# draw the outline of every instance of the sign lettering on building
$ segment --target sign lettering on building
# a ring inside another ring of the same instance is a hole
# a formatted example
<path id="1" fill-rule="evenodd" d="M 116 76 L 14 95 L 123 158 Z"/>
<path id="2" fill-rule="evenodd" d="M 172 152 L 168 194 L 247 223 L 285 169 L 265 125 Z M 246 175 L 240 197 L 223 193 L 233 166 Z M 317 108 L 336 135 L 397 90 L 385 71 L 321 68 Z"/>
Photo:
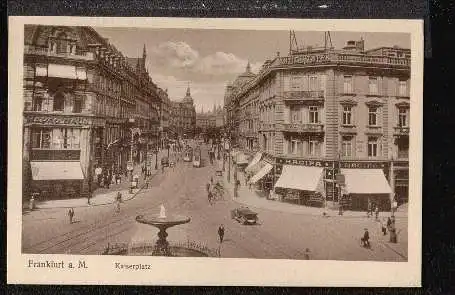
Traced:
<path id="1" fill-rule="evenodd" d="M 54 125 L 87 125 L 91 124 L 95 125 L 102 125 L 104 121 L 97 119 L 89 118 L 78 116 L 63 117 L 49 116 L 25 116 L 24 120 L 26 124 L 31 124 Z"/>
<path id="2" fill-rule="evenodd" d="M 326 54 L 304 54 L 306 55 L 301 55 L 284 57 L 280 58 L 281 65 L 282 64 L 288 65 L 295 64 L 310 64 L 328 62 L 330 57 Z"/>

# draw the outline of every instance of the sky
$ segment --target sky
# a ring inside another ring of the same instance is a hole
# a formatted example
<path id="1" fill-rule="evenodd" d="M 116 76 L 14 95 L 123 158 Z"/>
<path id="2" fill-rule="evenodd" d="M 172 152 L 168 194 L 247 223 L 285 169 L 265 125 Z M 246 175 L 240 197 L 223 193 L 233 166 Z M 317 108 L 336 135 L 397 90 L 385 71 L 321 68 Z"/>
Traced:
<path id="1" fill-rule="evenodd" d="M 198 112 L 203 108 L 204 111 L 211 110 L 214 104 L 222 106 L 226 84 L 235 80 L 237 76 L 245 71 L 246 65 L 250 62 L 252 70 L 255 74 L 265 60 L 276 56 L 277 52 L 284 57 L 289 51 L 289 31 L 239 30 L 189 29 L 164 29 L 95 27 L 96 31 L 125 55 L 129 57 L 141 57 L 145 45 L 147 53 L 146 66 L 153 81 L 163 89 L 167 89 L 171 100 L 181 100 L 185 95 L 189 83 L 191 90 L 191 94 Z M 365 41 L 365 49 L 395 45 L 406 48 L 410 48 L 410 39 L 408 34 L 400 33 L 383 33 L 331 32 L 332 45 L 337 49 L 341 49 L 348 40 L 358 40 L 362 37 Z M 324 32 L 298 31 L 296 37 L 299 46 L 324 46 Z"/>

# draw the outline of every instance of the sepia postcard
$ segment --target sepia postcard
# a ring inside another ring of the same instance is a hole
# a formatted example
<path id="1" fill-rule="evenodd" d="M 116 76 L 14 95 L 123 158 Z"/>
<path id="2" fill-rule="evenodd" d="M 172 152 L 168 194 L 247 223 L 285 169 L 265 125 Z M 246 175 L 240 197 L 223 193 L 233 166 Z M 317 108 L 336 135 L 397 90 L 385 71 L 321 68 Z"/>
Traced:
<path id="1" fill-rule="evenodd" d="M 366 286 L 415 287 L 421 285 L 421 257 L 423 54 L 423 21 L 413 20 L 327 20 L 53 17 L 9 17 L 8 178 L 7 278 L 9 283 L 42 284 L 301 286 Z"/>

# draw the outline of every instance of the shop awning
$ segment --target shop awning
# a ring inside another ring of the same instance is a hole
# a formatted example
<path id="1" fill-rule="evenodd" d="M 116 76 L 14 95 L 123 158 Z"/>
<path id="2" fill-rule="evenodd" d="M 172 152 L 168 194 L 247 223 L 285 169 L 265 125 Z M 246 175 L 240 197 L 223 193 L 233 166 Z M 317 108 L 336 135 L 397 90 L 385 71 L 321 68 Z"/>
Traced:
<path id="1" fill-rule="evenodd" d="M 35 162 L 31 161 L 32 179 L 35 180 L 80 180 L 85 179 L 79 162 L 64 162 L 60 161 L 52 162 Z"/>
<path id="2" fill-rule="evenodd" d="M 251 172 L 254 165 L 255 165 L 260 161 L 262 157 L 262 153 L 260 152 L 258 152 L 254 157 L 247 167 L 245 168 L 245 172 Z"/>
<path id="3" fill-rule="evenodd" d="M 388 183 L 382 170 L 380 169 L 341 169 L 341 173 L 345 176 L 345 188 L 347 193 L 360 194 L 388 194 L 393 193 Z"/>
<path id="4" fill-rule="evenodd" d="M 283 165 L 282 173 L 275 185 L 275 187 L 308 191 L 320 191 L 322 186 L 322 180 L 323 168 L 319 167 L 296 166 L 294 165 Z"/>
<path id="5" fill-rule="evenodd" d="M 243 153 L 239 152 L 241 153 L 236 154 L 235 159 L 236 160 L 234 160 L 236 164 L 240 165 L 244 164 L 248 164 L 248 156 Z"/>
<path id="6" fill-rule="evenodd" d="M 265 175 L 271 171 L 273 167 L 271 164 L 267 163 L 265 163 L 265 165 L 247 182 L 253 184 L 255 183 L 259 180 L 263 178 Z"/>

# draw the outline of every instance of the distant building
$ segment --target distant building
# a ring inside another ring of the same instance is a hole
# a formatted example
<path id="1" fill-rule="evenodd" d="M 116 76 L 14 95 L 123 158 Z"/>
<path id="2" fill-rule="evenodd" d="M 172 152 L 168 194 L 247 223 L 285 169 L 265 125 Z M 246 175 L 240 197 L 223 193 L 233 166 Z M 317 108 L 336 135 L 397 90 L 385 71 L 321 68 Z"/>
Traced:
<path id="1" fill-rule="evenodd" d="M 238 144 L 245 153 L 256 154 L 261 159 L 258 170 L 265 169 L 252 178 L 264 191 L 272 190 L 282 197 L 282 201 L 321 206 L 326 203 L 336 206 L 342 203 L 348 207 L 365 209 L 369 200 L 380 206 L 381 210 L 390 210 L 390 200 L 395 196 L 399 203 L 408 202 L 409 171 L 410 85 L 410 50 L 397 47 L 384 47 L 364 51 L 364 40 L 347 42 L 343 49 L 323 48 L 309 48 L 305 50 L 293 51 L 287 56 L 278 56 L 265 62 L 257 75 L 252 74 L 248 64 L 246 71 L 226 87 L 225 100 L 226 120 L 233 142 Z"/>
<path id="2" fill-rule="evenodd" d="M 188 86 L 185 97 L 180 101 L 171 101 L 172 108 L 171 109 L 171 127 L 175 134 L 180 137 L 192 137 L 194 134 L 194 130 L 196 126 L 196 113 L 194 104 L 193 100 L 191 96 L 190 87 Z"/>
<path id="3" fill-rule="evenodd" d="M 202 133 L 204 133 L 210 128 L 219 128 L 223 126 L 224 125 L 223 114 L 223 110 L 221 106 L 218 106 L 214 105 L 212 110 L 210 111 L 204 112 L 202 108 L 200 112 L 196 114 L 196 127 L 198 127 Z"/>

